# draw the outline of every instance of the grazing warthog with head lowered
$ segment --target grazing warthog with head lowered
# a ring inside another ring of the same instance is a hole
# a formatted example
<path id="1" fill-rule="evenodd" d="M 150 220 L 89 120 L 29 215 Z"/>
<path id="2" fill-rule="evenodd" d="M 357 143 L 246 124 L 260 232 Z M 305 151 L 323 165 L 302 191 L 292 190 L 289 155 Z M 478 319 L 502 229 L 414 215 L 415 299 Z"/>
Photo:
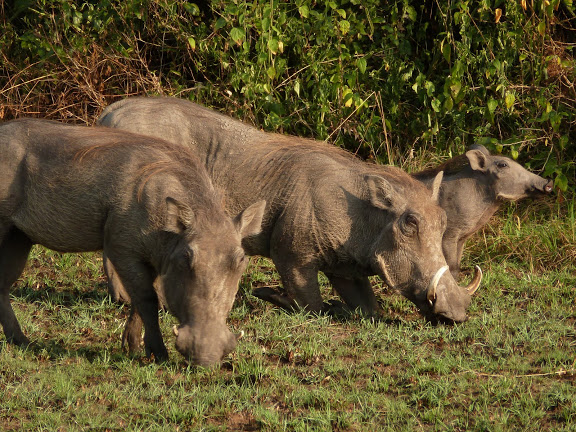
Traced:
<path id="1" fill-rule="evenodd" d="M 475 279 L 468 289 L 459 287 L 449 272 L 440 246 L 447 217 L 426 187 L 398 169 L 391 167 L 376 169 L 341 150 L 325 143 L 276 134 L 265 133 L 226 116 L 192 103 L 174 98 L 131 98 L 111 105 L 100 115 L 99 124 L 158 136 L 189 146 L 203 161 L 213 181 L 225 191 L 227 212 L 233 213 L 253 199 L 266 199 L 267 206 L 260 234 L 242 242 L 248 254 L 272 257 L 290 299 L 276 293 L 267 293 L 266 298 L 284 307 L 299 306 L 311 311 L 322 311 L 323 301 L 319 290 L 317 274 L 320 270 L 326 274 L 334 288 L 350 307 L 359 308 L 368 313 L 378 313 L 380 309 L 368 279 L 370 275 L 380 275 L 388 285 L 396 289 L 417 305 L 423 314 L 459 322 L 465 320 L 471 294 L 479 285 L 479 278 Z"/>
<path id="2" fill-rule="evenodd" d="M 516 162 L 504 156 L 491 155 L 486 148 L 480 145 L 476 145 L 463 155 L 459 155 L 436 167 L 413 174 L 413 177 L 431 186 L 438 173 L 444 173 L 439 195 L 439 204 L 447 213 L 447 227 L 443 237 L 443 251 L 451 271 L 455 278 L 459 275 L 464 244 L 469 237 L 482 228 L 505 201 L 516 201 L 524 198 L 540 196 L 553 191 L 553 182 L 531 173 Z"/>
<path id="3" fill-rule="evenodd" d="M 226 322 L 246 261 L 241 239 L 259 232 L 265 202 L 254 204 L 232 220 L 224 212 L 221 201 L 200 161 L 186 149 L 154 138 L 106 128 L 92 128 L 34 119 L 13 120 L 0 125 L 0 319 L 7 340 L 22 346 L 30 343 L 20 328 L 9 301 L 9 289 L 22 272 L 31 246 L 36 243 L 60 252 L 105 251 L 133 302 L 133 308 L 142 318 L 145 329 L 144 341 L 147 354 L 153 354 L 158 361 L 168 357 L 158 323 L 158 300 L 152 283 L 158 278 L 167 307 L 180 321 L 179 336 L 176 340 L 177 350 L 195 364 L 211 365 L 235 348 L 237 338 L 227 329 Z"/>

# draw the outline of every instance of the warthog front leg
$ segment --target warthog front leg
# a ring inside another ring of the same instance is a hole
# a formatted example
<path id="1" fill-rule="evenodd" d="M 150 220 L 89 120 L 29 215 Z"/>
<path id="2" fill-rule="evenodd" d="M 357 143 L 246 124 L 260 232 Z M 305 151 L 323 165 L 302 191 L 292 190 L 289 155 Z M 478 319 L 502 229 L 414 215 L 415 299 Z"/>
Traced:
<path id="1" fill-rule="evenodd" d="M 297 306 L 311 312 L 321 312 L 324 306 L 318 283 L 318 269 L 311 266 L 299 266 L 284 262 L 276 264 L 276 260 L 275 263 L 283 285 L 288 294 Z"/>
<path id="2" fill-rule="evenodd" d="M 262 300 L 267 301 L 273 304 L 278 307 L 282 308 L 288 311 L 292 311 L 297 310 L 298 306 L 294 300 L 287 295 L 276 290 L 270 287 L 261 287 L 253 290 L 252 294 Z"/>
<path id="3" fill-rule="evenodd" d="M 123 334 L 123 344 L 127 342 L 130 353 L 135 351 L 139 348 L 142 323 L 144 327 L 144 343 L 147 356 L 154 355 L 155 360 L 162 361 L 168 359 L 168 353 L 163 340 L 158 320 L 158 298 L 153 286 L 155 276 L 150 268 L 140 261 L 128 258 L 126 254 L 118 253 L 117 257 L 116 252 L 107 254 L 108 258 L 113 264 L 122 283 L 132 302 L 132 309 Z"/>
<path id="4" fill-rule="evenodd" d="M 1 241 L 0 248 L 0 322 L 3 327 L 8 342 L 23 346 L 30 344 L 29 340 L 23 333 L 16 317 L 10 303 L 9 293 L 11 287 L 21 274 L 26 263 L 29 252 L 32 246 L 30 239 L 21 231 L 14 227 L 9 230 Z"/>
<path id="5" fill-rule="evenodd" d="M 444 237 L 442 245 L 443 249 L 444 256 L 454 279 L 458 279 L 460 272 L 460 264 L 462 256 L 463 248 L 465 240 L 460 241 L 457 237 Z"/>
<path id="6" fill-rule="evenodd" d="M 143 323 L 139 313 L 133 305 L 131 308 L 130 314 L 126 322 L 124 331 L 122 337 L 122 348 L 127 347 L 129 353 L 133 354 L 139 351 L 142 341 L 142 333 Z"/>
<path id="7" fill-rule="evenodd" d="M 378 315 L 382 312 L 375 296 L 368 277 L 347 277 L 337 276 L 333 274 L 325 273 L 336 292 L 340 295 L 347 305 L 353 310 L 360 309 L 363 313 L 371 315 Z"/>

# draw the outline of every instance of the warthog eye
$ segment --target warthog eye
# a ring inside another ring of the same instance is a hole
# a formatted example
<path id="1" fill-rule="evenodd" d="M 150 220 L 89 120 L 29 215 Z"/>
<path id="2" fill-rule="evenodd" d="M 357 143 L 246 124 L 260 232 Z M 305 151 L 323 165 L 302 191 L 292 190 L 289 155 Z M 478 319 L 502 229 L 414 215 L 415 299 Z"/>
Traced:
<path id="1" fill-rule="evenodd" d="M 231 268 L 235 269 L 244 265 L 246 261 L 246 257 L 247 258 L 243 249 L 239 248 L 234 253 L 232 257 Z"/>
<path id="2" fill-rule="evenodd" d="M 508 163 L 505 161 L 499 161 L 496 163 L 498 168 L 502 168 L 500 169 L 506 168 L 508 167 Z"/>
<path id="3" fill-rule="evenodd" d="M 401 222 L 401 229 L 404 235 L 411 236 L 415 235 L 418 231 L 418 227 L 419 221 L 417 216 L 413 214 L 407 213 L 404 217 Z"/>
<path id="4" fill-rule="evenodd" d="M 170 257 L 170 259 L 174 265 L 178 266 L 178 268 L 185 270 L 194 268 L 194 262 L 195 254 L 193 249 L 187 245 L 185 246 L 180 246 L 174 251 Z"/>
<path id="5" fill-rule="evenodd" d="M 194 267 L 195 255 L 194 249 L 187 245 L 179 250 L 175 256 L 176 260 L 178 266 L 184 269 L 188 269 L 188 268 L 192 269 Z"/>

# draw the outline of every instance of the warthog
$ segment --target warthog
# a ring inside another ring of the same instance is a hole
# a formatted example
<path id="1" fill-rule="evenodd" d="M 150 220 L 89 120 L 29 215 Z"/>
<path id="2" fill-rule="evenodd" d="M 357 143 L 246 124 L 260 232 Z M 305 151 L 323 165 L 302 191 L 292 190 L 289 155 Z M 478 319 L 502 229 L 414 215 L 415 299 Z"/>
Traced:
<path id="1" fill-rule="evenodd" d="M 503 156 L 491 155 L 486 148 L 480 145 L 475 145 L 463 155 L 459 155 L 436 167 L 413 174 L 415 178 L 430 186 L 439 172 L 444 173 L 439 195 L 440 206 L 445 210 L 447 217 L 447 228 L 443 237 L 443 251 L 453 276 L 457 278 L 459 274 L 464 244 L 469 237 L 482 228 L 505 201 L 514 201 L 529 197 L 535 197 L 553 191 L 553 182 L 528 171 L 515 161 Z"/>
<path id="2" fill-rule="evenodd" d="M 240 240 L 259 233 L 265 202 L 255 203 L 232 220 L 221 207 L 221 199 L 199 160 L 187 150 L 155 138 L 110 129 L 68 125 L 37 119 L 10 120 L 0 126 L 0 293 L 0 318 L 7 340 L 18 345 L 28 345 L 29 341 L 22 331 L 9 302 L 9 289 L 22 272 L 31 246 L 36 243 L 60 252 L 105 251 L 132 300 L 134 309 L 142 318 L 145 329 L 144 341 L 147 354 L 161 360 L 168 356 L 158 324 L 158 300 L 152 282 L 158 277 L 167 308 L 180 320 L 176 349 L 194 364 L 209 365 L 219 361 L 236 346 L 236 337 L 227 329 L 226 320 L 234 299 L 239 279 L 247 262 Z"/>
<path id="3" fill-rule="evenodd" d="M 291 300 L 278 293 L 260 292 L 261 296 L 284 307 L 296 305 L 311 311 L 321 311 L 324 305 L 318 286 L 318 271 L 324 272 L 335 290 L 352 309 L 359 308 L 369 314 L 379 313 L 380 309 L 368 279 L 369 275 L 379 275 L 388 284 L 413 302 L 424 315 L 460 322 L 465 320 L 471 294 L 479 285 L 480 275 L 467 288 L 459 287 L 449 272 L 440 246 L 446 222 L 445 212 L 436 204 L 434 195 L 421 183 L 395 167 L 375 167 L 359 160 L 347 152 L 325 143 L 265 132 L 193 103 L 175 98 L 133 98 L 114 103 L 105 110 L 98 121 L 103 125 L 150 134 L 189 146 L 203 161 L 214 183 L 222 188 L 226 196 L 225 204 L 228 212 L 233 213 L 253 199 L 264 199 L 268 202 L 260 234 L 245 240 L 243 244 L 248 254 L 271 257 Z"/>

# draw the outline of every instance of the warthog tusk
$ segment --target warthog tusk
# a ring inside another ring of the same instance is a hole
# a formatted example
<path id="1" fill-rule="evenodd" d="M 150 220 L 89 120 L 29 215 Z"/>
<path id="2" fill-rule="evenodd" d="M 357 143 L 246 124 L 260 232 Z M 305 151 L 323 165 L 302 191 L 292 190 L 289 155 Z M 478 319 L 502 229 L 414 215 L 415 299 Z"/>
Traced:
<path id="1" fill-rule="evenodd" d="M 176 325 L 174 325 L 172 330 L 173 330 L 174 335 L 177 337 L 178 337 L 179 331 L 178 333 L 178 329 Z"/>
<path id="2" fill-rule="evenodd" d="M 473 295 L 479 287 L 483 276 L 483 273 L 481 269 L 477 264 L 475 267 L 475 274 L 473 279 L 470 284 L 466 287 L 466 289 L 470 295 Z"/>
<path id="3" fill-rule="evenodd" d="M 447 265 L 440 268 L 430 282 L 427 292 L 427 298 L 431 306 L 432 306 L 434 301 L 435 301 L 437 295 L 436 292 L 437 286 L 439 282 L 440 279 L 443 275 L 449 268 Z"/>
<path id="4" fill-rule="evenodd" d="M 239 340 L 243 338 L 245 334 L 244 330 L 242 330 L 236 335 L 236 339 Z"/>

